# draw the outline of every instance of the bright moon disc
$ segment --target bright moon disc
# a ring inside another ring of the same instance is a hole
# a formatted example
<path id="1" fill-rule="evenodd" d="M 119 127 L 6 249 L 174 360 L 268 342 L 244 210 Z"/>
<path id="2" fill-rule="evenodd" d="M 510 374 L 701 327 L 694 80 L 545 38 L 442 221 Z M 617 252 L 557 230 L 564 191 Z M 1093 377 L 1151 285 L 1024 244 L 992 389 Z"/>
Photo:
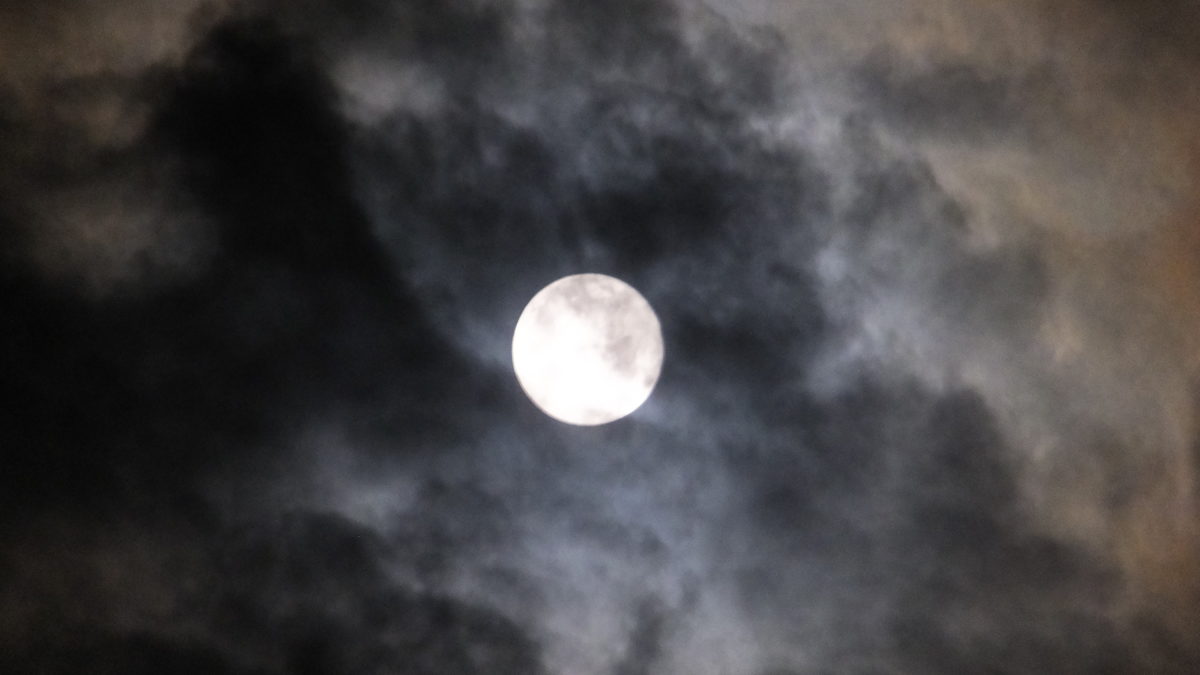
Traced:
<path id="1" fill-rule="evenodd" d="M 602 274 L 581 274 L 561 278 L 538 292 L 523 310 L 514 330 L 512 349 L 513 365 L 517 379 L 529 398 L 546 414 L 558 420 L 575 425 L 600 425 L 627 416 L 647 400 L 660 375 L 663 357 L 663 341 L 659 322 L 651 306 L 634 288 L 619 280 Z"/>

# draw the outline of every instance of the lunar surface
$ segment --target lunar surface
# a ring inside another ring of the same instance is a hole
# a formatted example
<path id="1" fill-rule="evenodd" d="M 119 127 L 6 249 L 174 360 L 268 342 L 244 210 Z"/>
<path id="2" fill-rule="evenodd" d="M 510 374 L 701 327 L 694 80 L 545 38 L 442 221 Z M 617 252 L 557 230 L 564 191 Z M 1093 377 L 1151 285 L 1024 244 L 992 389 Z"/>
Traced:
<path id="1" fill-rule="evenodd" d="M 634 288 L 616 278 L 599 274 L 581 274 L 561 278 L 538 292 L 523 310 L 514 330 L 512 350 L 513 366 L 518 382 L 535 405 L 552 418 L 574 425 L 599 425 L 625 417 L 641 406 L 650 395 L 660 375 L 664 352 L 660 323 L 651 306 Z"/>

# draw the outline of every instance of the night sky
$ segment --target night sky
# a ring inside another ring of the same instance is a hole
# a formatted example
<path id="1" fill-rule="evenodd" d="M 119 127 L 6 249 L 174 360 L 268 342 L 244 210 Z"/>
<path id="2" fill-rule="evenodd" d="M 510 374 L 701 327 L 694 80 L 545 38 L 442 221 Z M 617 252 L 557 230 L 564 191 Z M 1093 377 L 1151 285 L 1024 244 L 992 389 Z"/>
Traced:
<path id="1" fill-rule="evenodd" d="M 17 674 L 376 675 L 688 675 L 1196 673 L 1200 643 L 1200 3 L 1187 0 L 178 0 L 20 0 L 0 4 L 0 463 L 0 672 Z M 662 376 L 649 401 L 631 416 L 600 427 L 572 427 L 546 416 L 527 399 L 511 371 L 511 332 L 526 301 L 557 277 L 587 272 L 610 274 L 636 287 L 657 311 L 666 345 Z"/>

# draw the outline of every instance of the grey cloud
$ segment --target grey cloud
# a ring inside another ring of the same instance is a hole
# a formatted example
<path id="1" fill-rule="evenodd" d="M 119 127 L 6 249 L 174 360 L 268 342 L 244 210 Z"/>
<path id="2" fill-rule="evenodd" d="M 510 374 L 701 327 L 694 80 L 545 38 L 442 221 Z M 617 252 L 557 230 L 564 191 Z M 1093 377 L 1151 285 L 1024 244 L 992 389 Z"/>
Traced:
<path id="1" fill-rule="evenodd" d="M 1049 237 L 998 214 L 973 175 L 956 182 L 932 147 L 1030 154 L 1030 144 L 1059 132 L 1053 112 L 1076 92 L 1068 65 L 1014 66 L 933 48 L 859 45 L 821 64 L 846 76 L 808 75 L 788 37 L 725 19 L 699 5 L 630 0 L 606 4 L 469 2 L 233 3 L 197 16 L 167 47 L 98 75 L 46 76 L 45 98 L 28 98 L 41 71 L 32 67 L 3 87 L 0 242 L 7 244 L 0 335 L 5 392 L 18 403 L 1 411 L 7 540 L 0 561 L 27 585 L 1 584 L 0 626 L 12 666 L 68 671 L 86 658 L 114 671 L 511 673 L 900 672 L 1185 672 L 1197 645 L 1177 628 L 1196 612 L 1188 601 L 1132 600 L 1142 587 L 1167 587 L 1193 564 L 1186 532 L 1164 563 L 1126 530 L 1063 532 L 1072 518 L 1148 525 L 1167 464 L 1146 464 L 1138 481 L 1115 478 L 1140 462 L 1139 434 L 1166 426 L 1135 412 L 1110 420 L 1111 443 L 1091 452 L 1090 404 L 1120 385 L 1092 353 L 1108 334 L 1079 337 L 1087 377 L 1060 368 L 1044 342 L 1047 320 L 1065 305 L 1086 314 L 1082 300 L 1063 292 L 1072 269 Z M 665 371 L 652 400 L 630 419 L 587 431 L 554 424 L 524 400 L 507 366 L 508 338 L 521 306 L 550 279 L 573 272 L 610 272 L 637 287 L 658 310 L 667 343 Z M 77 188 L 77 213 L 112 213 L 120 255 L 127 292 L 90 293 L 80 284 L 99 264 L 81 229 L 38 229 L 65 207 L 58 186 Z M 48 240 L 85 253 L 53 259 L 67 274 L 55 277 L 32 251 Z M 1102 496 L 1047 465 L 1097 472 Z M 192 214 L 175 229 L 143 225 L 145 213 Z M 37 641 L 14 627 L 30 615 L 49 630 Z M 840 9 L 811 14 L 836 27 Z M 109 123 L 126 108 L 137 124 Z"/>
<path id="2" fill-rule="evenodd" d="M 662 642 L 669 618 L 663 608 L 656 605 L 654 600 L 644 602 L 637 606 L 635 617 L 624 657 L 618 662 L 613 671 L 613 675 L 639 675 L 655 672 L 656 661 L 660 658 L 663 648 Z"/>
<path id="3" fill-rule="evenodd" d="M 1052 113 L 1062 94 L 1058 78 L 1049 65 L 1043 64 L 1031 72 L 1018 73 L 969 62 L 906 63 L 904 57 L 897 53 L 884 51 L 873 54 L 860 68 L 856 84 L 867 105 L 883 119 L 906 131 L 946 140 L 956 139 L 1029 142 L 1036 139 L 1038 116 Z"/>

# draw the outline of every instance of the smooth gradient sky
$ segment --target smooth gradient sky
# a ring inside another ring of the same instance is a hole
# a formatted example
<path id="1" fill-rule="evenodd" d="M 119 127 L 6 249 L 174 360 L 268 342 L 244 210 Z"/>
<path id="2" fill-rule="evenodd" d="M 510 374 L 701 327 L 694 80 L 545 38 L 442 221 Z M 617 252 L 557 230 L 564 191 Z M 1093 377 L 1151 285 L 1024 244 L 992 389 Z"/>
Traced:
<path id="1" fill-rule="evenodd" d="M 7 673 L 731 675 L 1192 672 L 1200 657 L 1200 138 L 1200 4 L 1186 0 L 711 0 L 185 0 L 37 1 L 0 4 L 0 455 L 0 670 Z M 526 301 L 556 277 L 585 272 L 611 274 L 635 286 L 658 312 L 667 356 L 654 396 L 629 418 L 601 427 L 570 427 L 545 416 L 523 394 L 510 369 L 511 332 Z"/>

